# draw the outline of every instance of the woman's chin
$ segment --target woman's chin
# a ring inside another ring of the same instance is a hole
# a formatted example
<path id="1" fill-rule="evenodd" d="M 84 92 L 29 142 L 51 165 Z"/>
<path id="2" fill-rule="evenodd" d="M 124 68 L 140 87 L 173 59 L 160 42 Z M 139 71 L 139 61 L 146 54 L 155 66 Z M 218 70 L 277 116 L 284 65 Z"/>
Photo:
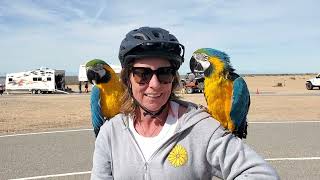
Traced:
<path id="1" fill-rule="evenodd" d="M 161 107 L 165 104 L 163 103 L 164 104 L 159 104 L 159 101 L 157 101 L 157 104 L 153 104 L 149 103 L 144 106 L 150 111 L 157 111 L 161 109 Z"/>

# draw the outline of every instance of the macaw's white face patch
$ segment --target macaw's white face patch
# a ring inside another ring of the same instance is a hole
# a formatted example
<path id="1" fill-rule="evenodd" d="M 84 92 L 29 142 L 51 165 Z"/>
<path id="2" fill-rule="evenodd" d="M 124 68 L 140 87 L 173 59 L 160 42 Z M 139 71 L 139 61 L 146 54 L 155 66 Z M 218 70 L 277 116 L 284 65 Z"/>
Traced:
<path id="1" fill-rule="evenodd" d="M 203 53 L 194 53 L 193 56 L 196 61 L 200 64 L 201 64 L 203 70 L 205 70 L 209 68 L 210 67 L 209 56 L 207 54 Z"/>
<path id="2" fill-rule="evenodd" d="M 194 53 L 193 56 L 197 61 L 208 61 L 208 55 L 204 53 Z"/>

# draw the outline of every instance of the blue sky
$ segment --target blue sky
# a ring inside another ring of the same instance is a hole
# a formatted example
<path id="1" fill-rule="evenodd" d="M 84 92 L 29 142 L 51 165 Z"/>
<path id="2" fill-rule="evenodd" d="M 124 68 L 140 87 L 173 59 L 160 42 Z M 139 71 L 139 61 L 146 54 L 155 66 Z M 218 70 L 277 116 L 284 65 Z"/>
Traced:
<path id="1" fill-rule="evenodd" d="M 59 0 L 0 0 L 0 75 L 6 73 L 34 69 L 42 66 L 57 69 L 65 69 L 68 74 L 77 74 L 79 65 L 90 59 L 99 58 L 111 64 L 119 64 L 117 56 L 120 43 L 128 31 L 143 26 L 161 27 L 167 29 L 176 36 L 186 47 L 186 55 L 185 62 L 179 72 L 183 74 L 189 71 L 189 60 L 193 51 L 199 48 L 208 47 L 221 50 L 229 54 L 233 66 L 240 73 L 311 73 L 320 72 L 320 10 L 320 0 L 271 0 L 267 1 L 259 0 L 201 0 L 175 1 L 171 0 L 151 1 L 128 0 L 124 1 L 98 0 L 85 1 Z"/>

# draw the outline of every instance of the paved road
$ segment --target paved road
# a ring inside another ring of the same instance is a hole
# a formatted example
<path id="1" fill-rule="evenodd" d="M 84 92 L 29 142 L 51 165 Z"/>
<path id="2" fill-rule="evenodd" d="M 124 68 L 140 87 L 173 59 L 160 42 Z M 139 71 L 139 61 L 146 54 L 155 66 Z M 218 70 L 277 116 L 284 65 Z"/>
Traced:
<path id="1" fill-rule="evenodd" d="M 74 132 L 63 132 L 47 134 L 40 134 L 21 136 L 0 137 L 0 179 L 8 179 L 43 176 L 48 175 L 57 175 L 58 177 L 53 176 L 47 179 L 89 179 L 90 175 L 92 155 L 94 147 L 94 137 L 92 131 L 85 130 Z M 320 133 L 320 122 L 301 122 L 299 123 L 251 123 L 249 126 L 249 135 L 246 142 L 271 163 L 278 171 L 282 179 L 299 180 L 304 179 L 313 180 L 318 180 L 320 176 L 320 145 L 319 141 Z M 297 159 L 282 159 L 284 158 L 299 158 Z M 70 175 L 65 173 L 75 173 Z M 311 159 L 305 159 L 312 157 Z"/>
<path id="2" fill-rule="evenodd" d="M 81 131 L 77 132 L 71 132 L 47 134 L 30 135 L 26 136 L 6 137 L 0 138 L 0 170 L 0 179 L 4 179 L 28 177 L 56 174 L 62 174 L 66 173 L 90 171 L 92 164 L 92 155 L 94 148 L 94 136 L 91 131 Z"/>
<path id="3" fill-rule="evenodd" d="M 248 138 L 247 143 L 249 144 L 266 159 L 271 159 L 270 163 L 277 169 L 282 179 L 295 180 L 300 180 L 304 179 L 313 180 L 320 180 L 320 145 L 319 141 L 320 133 L 320 122 L 316 122 L 314 123 L 294 123 L 290 124 L 286 123 L 280 124 L 251 124 L 248 131 L 251 132 Z M 304 160 L 300 159 L 294 160 L 282 160 L 282 159 L 274 161 L 275 158 L 304 158 L 307 157 L 317 157 L 310 160 Z"/>

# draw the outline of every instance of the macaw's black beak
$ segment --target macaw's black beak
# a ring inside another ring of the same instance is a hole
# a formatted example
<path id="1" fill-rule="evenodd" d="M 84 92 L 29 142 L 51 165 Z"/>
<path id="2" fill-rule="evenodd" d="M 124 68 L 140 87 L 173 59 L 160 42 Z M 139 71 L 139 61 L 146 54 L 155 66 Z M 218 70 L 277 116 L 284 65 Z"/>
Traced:
<path id="1" fill-rule="evenodd" d="M 191 57 L 189 67 L 190 65 L 190 69 L 193 74 L 195 70 L 196 71 L 204 71 L 204 69 L 202 65 L 201 66 L 201 62 L 200 64 L 194 57 Z"/>
<path id="2" fill-rule="evenodd" d="M 99 82 L 100 78 L 99 74 L 94 71 L 89 69 L 88 71 L 87 69 L 87 76 L 88 80 L 91 84 L 95 84 L 93 82 L 94 79 L 95 82 Z"/>

